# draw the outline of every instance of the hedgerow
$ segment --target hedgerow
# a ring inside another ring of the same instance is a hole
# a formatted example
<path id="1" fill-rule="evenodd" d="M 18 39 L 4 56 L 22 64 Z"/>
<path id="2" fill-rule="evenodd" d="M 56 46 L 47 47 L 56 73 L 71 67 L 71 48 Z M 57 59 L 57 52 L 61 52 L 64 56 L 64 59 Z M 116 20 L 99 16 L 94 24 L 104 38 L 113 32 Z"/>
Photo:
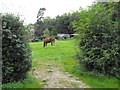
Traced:
<path id="1" fill-rule="evenodd" d="M 28 45 L 26 40 L 24 38 L 24 28 L 23 21 L 20 20 L 19 16 L 15 16 L 11 14 L 3 14 L 2 17 L 2 64 L 3 62 L 2 67 L 2 83 L 7 83 L 17 81 L 19 81 L 25 78 L 26 76 L 27 70 L 28 72 L 31 67 L 30 50 L 30 49 Z"/>
<path id="2" fill-rule="evenodd" d="M 76 41 L 79 48 L 77 54 L 80 64 L 82 64 L 85 69 L 91 71 L 98 72 L 96 73 L 101 73 L 118 77 L 119 76 L 120 66 L 119 68 L 120 62 L 120 53 L 119 55 L 120 50 L 119 45 L 120 47 L 120 37 L 118 27 L 118 20 L 120 20 L 117 15 L 118 11 L 117 5 L 120 5 L 119 3 L 108 3 L 107 7 L 105 4 L 97 3 L 86 9 L 80 9 L 79 15 L 80 19 L 79 21 L 75 21 L 73 22 L 74 28 L 75 28 L 77 33 L 79 33 L 79 36 Z"/>

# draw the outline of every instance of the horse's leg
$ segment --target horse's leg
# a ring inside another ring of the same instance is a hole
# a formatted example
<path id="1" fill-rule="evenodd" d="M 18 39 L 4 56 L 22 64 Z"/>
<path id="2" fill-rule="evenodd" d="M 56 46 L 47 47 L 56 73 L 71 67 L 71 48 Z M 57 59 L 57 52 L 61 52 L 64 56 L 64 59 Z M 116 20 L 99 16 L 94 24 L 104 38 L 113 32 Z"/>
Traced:
<path id="1" fill-rule="evenodd" d="M 47 43 L 45 41 L 43 47 L 47 47 Z"/>
<path id="2" fill-rule="evenodd" d="M 55 46 L 55 40 L 53 40 L 53 46 Z"/>
<path id="3" fill-rule="evenodd" d="M 51 46 L 53 46 L 53 42 L 51 42 Z"/>
<path id="4" fill-rule="evenodd" d="M 51 46 L 55 46 L 55 42 L 53 40 L 51 43 Z"/>
<path id="5" fill-rule="evenodd" d="M 55 43 L 54 41 L 54 45 L 55 47 Z"/>
<path id="6" fill-rule="evenodd" d="M 46 45 L 47 48 L 47 41 L 45 45 Z"/>
<path id="7" fill-rule="evenodd" d="M 45 41 L 43 44 L 43 47 L 45 47 Z"/>

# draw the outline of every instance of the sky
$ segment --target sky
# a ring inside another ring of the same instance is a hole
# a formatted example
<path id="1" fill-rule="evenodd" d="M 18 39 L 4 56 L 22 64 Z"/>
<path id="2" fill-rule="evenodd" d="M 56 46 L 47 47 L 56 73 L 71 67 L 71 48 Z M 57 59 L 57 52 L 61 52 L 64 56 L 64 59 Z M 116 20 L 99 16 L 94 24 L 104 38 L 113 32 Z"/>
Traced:
<path id="1" fill-rule="evenodd" d="M 0 13 L 12 13 L 16 15 L 20 15 L 21 19 L 24 20 L 25 23 L 27 24 L 31 23 L 35 23 L 37 19 L 36 17 L 39 9 L 42 8 L 46 8 L 46 10 L 44 16 L 45 17 L 50 16 L 48 17 L 54 18 L 58 15 L 63 15 L 65 13 L 71 12 L 79 10 L 80 7 L 86 8 L 88 6 L 92 5 L 92 3 L 96 0 L 0 0 Z"/>

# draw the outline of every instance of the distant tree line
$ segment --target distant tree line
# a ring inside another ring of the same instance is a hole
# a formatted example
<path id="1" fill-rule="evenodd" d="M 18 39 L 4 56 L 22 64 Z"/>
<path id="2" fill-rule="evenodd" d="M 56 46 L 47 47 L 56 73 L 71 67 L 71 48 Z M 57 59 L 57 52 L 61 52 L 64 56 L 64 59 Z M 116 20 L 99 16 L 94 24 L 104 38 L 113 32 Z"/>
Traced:
<path id="1" fill-rule="evenodd" d="M 72 23 L 74 20 L 78 20 L 79 18 L 77 17 L 77 13 L 79 12 L 67 13 L 66 13 L 60 16 L 59 15 L 54 18 L 47 17 L 43 17 L 44 13 L 46 9 L 44 8 L 40 8 L 39 12 L 38 10 L 37 20 L 34 25 L 35 35 L 37 37 L 41 37 L 46 35 L 44 35 L 46 31 L 47 32 L 48 32 L 50 36 L 54 36 L 58 34 L 58 33 L 65 34 L 71 34 L 75 33 L 75 31 L 72 25 Z"/>

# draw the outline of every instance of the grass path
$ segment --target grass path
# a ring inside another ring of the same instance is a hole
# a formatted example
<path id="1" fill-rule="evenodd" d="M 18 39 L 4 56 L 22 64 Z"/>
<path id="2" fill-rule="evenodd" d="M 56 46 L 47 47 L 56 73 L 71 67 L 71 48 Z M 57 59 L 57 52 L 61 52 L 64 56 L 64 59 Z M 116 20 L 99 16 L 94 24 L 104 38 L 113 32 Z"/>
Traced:
<path id="1" fill-rule="evenodd" d="M 50 44 L 45 48 L 43 48 L 42 42 L 30 43 L 30 47 L 32 48 L 32 70 L 34 75 L 38 80 L 38 77 L 41 83 L 41 80 L 43 84 L 47 86 L 44 87 L 55 87 L 53 86 L 59 87 L 63 87 L 64 84 L 64 87 L 83 87 L 100 88 L 117 88 L 118 86 L 118 81 L 116 78 L 105 76 L 100 74 L 96 74 L 92 72 L 84 72 L 79 66 L 79 62 L 74 58 L 75 54 L 75 50 L 76 48 L 74 44 L 74 40 L 68 40 L 66 41 L 57 41 L 55 47 L 51 47 Z M 60 85 L 59 83 L 63 83 L 63 86 L 62 84 Z M 63 82 L 59 81 L 62 80 Z M 72 76 L 73 74 L 75 76 Z M 71 82 L 71 81 L 73 81 L 75 82 Z M 70 82 L 72 83 L 68 84 Z M 53 83 L 52 85 L 50 84 Z M 71 73 L 72 75 L 70 75 Z M 78 78 L 76 78 L 77 76 Z M 79 80 L 77 79 L 79 78 Z M 79 82 L 79 86 L 78 84 Z"/>
<path id="2" fill-rule="evenodd" d="M 81 81 L 76 77 L 70 74 L 64 72 L 60 70 L 60 67 L 58 67 L 50 62 L 46 63 L 38 63 L 40 66 L 39 70 L 38 68 L 35 68 L 33 71 L 33 75 L 34 73 L 35 78 L 39 79 L 44 84 L 44 88 L 85 88 L 89 87 L 87 86 Z"/>
<path id="3" fill-rule="evenodd" d="M 66 72 L 65 71 L 66 68 L 70 67 L 70 68 L 74 66 L 75 65 L 75 61 L 73 61 L 73 57 L 75 53 L 73 53 L 74 51 L 73 40 L 71 43 L 71 41 L 66 44 L 68 44 L 67 48 L 65 42 L 67 41 L 60 41 L 56 43 L 56 47 L 51 47 L 49 44 L 48 47 L 44 48 L 43 49 L 42 44 L 41 42 L 37 43 L 33 43 L 29 44 L 32 46 L 33 53 L 32 51 L 33 55 L 33 69 L 34 67 L 33 72 L 34 76 L 41 81 L 45 85 L 44 88 L 84 88 L 89 87 L 87 86 L 81 81 L 76 77 L 70 74 L 69 74 Z"/>

